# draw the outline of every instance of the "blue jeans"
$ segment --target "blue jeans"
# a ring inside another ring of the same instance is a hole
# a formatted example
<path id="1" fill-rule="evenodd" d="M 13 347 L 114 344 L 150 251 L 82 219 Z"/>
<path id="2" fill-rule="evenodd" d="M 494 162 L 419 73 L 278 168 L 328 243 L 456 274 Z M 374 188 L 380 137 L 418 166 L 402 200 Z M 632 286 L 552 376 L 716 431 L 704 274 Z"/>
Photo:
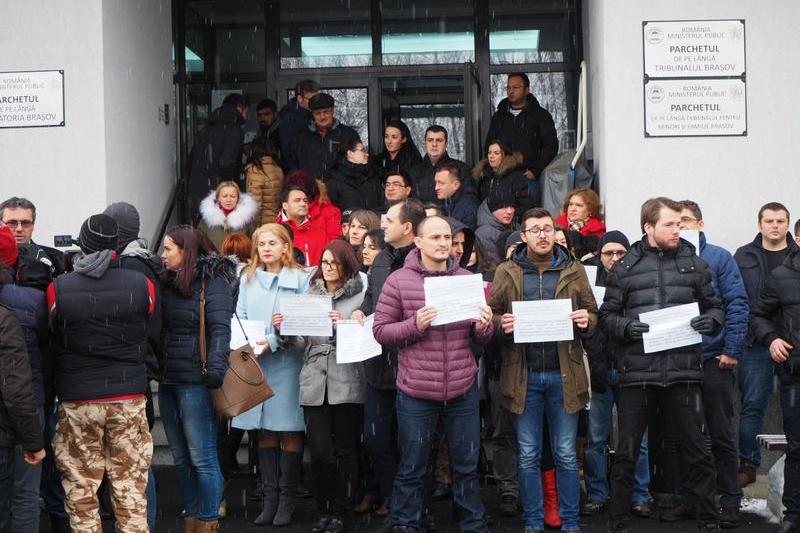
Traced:
<path id="1" fill-rule="evenodd" d="M 612 369 L 608 373 L 608 388 L 606 392 L 602 393 L 593 392 L 590 404 L 588 434 L 588 443 L 585 454 L 585 465 L 584 478 L 590 502 L 605 503 L 609 496 L 607 447 L 612 428 L 612 417 L 613 405 L 618 404 L 619 392 L 617 371 Z M 634 473 L 634 487 L 631 498 L 633 503 L 646 502 L 651 500 L 648 490 L 650 478 L 646 432 L 641 442 L 639 456 Z"/>
<path id="2" fill-rule="evenodd" d="M 397 397 L 398 440 L 400 452 L 400 461 L 391 496 L 390 513 L 390 523 L 394 526 L 405 526 L 415 533 L 421 530 L 420 523 L 425 504 L 425 479 L 434 439 L 437 435 L 437 422 L 441 416 L 450 454 L 450 460 L 453 479 L 453 498 L 461 520 L 460 524 L 462 533 L 487 533 L 484 510 L 480 495 L 479 479 L 477 473 L 480 443 L 479 398 L 477 385 L 473 385 L 464 395 L 442 402 L 414 398 L 398 390 Z"/>
<path id="3" fill-rule="evenodd" d="M 739 432 L 739 459 L 751 462 L 757 469 L 761 462 L 760 448 L 755 439 L 756 435 L 762 433 L 765 412 L 770 395 L 774 387 L 773 378 L 775 369 L 775 365 L 770 356 L 768 349 L 758 344 L 754 344 L 743 353 L 738 365 L 738 378 L 741 390 L 741 408 Z"/>
<path id="4" fill-rule="evenodd" d="M 559 514 L 563 522 L 563 530 L 580 529 L 579 518 L 579 503 L 580 499 L 579 474 L 576 449 L 576 442 L 579 413 L 568 414 L 564 406 L 561 372 L 529 372 L 524 412 L 517 416 L 517 426 L 519 486 L 523 515 L 523 524 L 526 529 L 544 530 L 543 497 L 541 479 L 541 460 L 543 432 L 543 417 L 546 413 L 550 435 L 551 447 L 556 468 Z"/>
<path id="5" fill-rule="evenodd" d="M 11 518 L 14 478 L 15 448 L 0 448 L 0 531 L 11 531 Z"/>
<path id="6" fill-rule="evenodd" d="M 223 480 L 217 457 L 217 421 L 210 394 L 204 385 L 161 385 L 159 393 L 161 415 L 164 427 L 178 475 L 178 482 L 187 516 L 197 518 L 203 521 L 217 520 L 219 507 L 222 496 Z"/>

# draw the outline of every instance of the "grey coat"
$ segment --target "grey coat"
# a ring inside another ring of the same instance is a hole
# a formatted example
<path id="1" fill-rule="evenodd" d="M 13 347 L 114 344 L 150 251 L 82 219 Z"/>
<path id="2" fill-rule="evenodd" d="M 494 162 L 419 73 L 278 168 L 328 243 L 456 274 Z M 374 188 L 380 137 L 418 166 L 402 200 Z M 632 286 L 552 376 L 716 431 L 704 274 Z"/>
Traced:
<path id="1" fill-rule="evenodd" d="M 327 402 L 332 405 L 347 403 L 364 403 L 365 377 L 362 363 L 338 364 L 336 358 L 336 339 L 334 331 L 334 337 L 303 337 L 301 341 L 305 346 L 304 364 L 300 372 L 300 404 L 306 406 L 318 406 L 324 404 L 327 388 Z M 359 308 L 363 300 L 367 285 L 367 278 L 363 272 L 356 277 L 352 278 L 331 295 L 333 299 L 333 309 L 339 311 L 344 319 L 349 318 L 353 311 Z M 309 294 L 328 295 L 323 280 L 317 279 L 308 289 Z"/>

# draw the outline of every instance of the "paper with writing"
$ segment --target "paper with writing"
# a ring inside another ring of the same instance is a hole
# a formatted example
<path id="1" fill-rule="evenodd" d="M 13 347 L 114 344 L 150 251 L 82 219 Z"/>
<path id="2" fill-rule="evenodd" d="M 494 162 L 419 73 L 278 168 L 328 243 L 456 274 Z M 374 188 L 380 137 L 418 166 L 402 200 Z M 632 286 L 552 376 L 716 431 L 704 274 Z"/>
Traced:
<path id="1" fill-rule="evenodd" d="M 431 325 L 435 326 L 473 319 L 480 319 L 480 307 L 486 304 L 483 280 L 480 274 L 473 275 L 425 277 L 424 282 L 425 305 L 434 307 L 437 311 L 437 315 Z"/>
<path id="2" fill-rule="evenodd" d="M 266 325 L 265 321 L 259 320 L 241 320 L 241 328 L 235 316 L 231 320 L 231 333 L 230 350 L 236 349 L 248 343 L 248 338 L 250 344 L 253 349 L 254 354 L 259 355 L 264 349 L 267 344 L 257 344 L 257 341 L 264 341 L 266 337 Z M 246 340 L 244 332 L 247 336 Z"/>
<path id="3" fill-rule="evenodd" d="M 574 338 L 573 322 L 569 316 L 572 312 L 572 301 L 568 299 L 551 299 L 553 300 L 530 301 L 512 301 L 512 312 L 515 316 L 514 329 L 514 343 L 551 342 L 569 340 Z"/>
<path id="4" fill-rule="evenodd" d="M 286 295 L 281 297 L 280 304 L 280 311 L 283 315 L 283 321 L 280 327 L 280 335 L 285 336 L 317 336 L 328 337 L 333 336 L 332 321 L 328 315 L 332 308 L 332 300 L 330 296 L 318 295 Z"/>
<path id="5" fill-rule="evenodd" d="M 343 364 L 361 362 L 381 354 L 382 352 L 382 347 L 375 339 L 372 332 L 374 320 L 374 314 L 366 317 L 363 326 L 354 320 L 341 320 L 337 322 L 337 330 L 336 339 L 337 344 L 336 357 L 337 363 Z"/>
<path id="6" fill-rule="evenodd" d="M 643 334 L 644 353 L 652 353 L 695 344 L 702 342 L 702 335 L 690 327 L 690 320 L 700 314 L 698 303 L 693 303 L 675 306 L 639 314 L 639 320 L 650 326 L 650 331 Z"/>

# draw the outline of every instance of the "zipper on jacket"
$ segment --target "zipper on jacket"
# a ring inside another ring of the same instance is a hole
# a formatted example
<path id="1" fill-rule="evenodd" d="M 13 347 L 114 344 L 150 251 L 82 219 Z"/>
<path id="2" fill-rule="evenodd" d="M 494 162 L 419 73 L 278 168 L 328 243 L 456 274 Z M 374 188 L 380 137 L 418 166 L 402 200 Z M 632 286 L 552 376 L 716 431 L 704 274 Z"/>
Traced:
<path id="1" fill-rule="evenodd" d="M 444 370 L 443 374 L 444 388 L 444 401 L 446 402 L 448 399 L 448 379 L 447 356 L 448 351 L 447 344 L 448 337 L 447 336 L 448 329 L 449 328 L 445 327 L 444 332 L 444 341 L 443 362 Z"/>
<path id="2" fill-rule="evenodd" d="M 543 299 L 543 273 L 539 270 L 539 291 L 540 301 L 544 300 Z M 542 372 L 545 372 L 546 368 L 545 353 L 545 343 L 541 343 L 541 346 Z"/>
<path id="3" fill-rule="evenodd" d="M 658 295 L 658 303 L 659 309 L 665 305 L 666 297 L 664 286 L 664 272 L 663 263 L 664 255 L 663 250 L 659 250 L 658 257 L 658 278 L 659 282 Z M 667 381 L 667 357 L 660 357 L 659 359 L 661 368 L 662 384 L 666 385 Z"/>

